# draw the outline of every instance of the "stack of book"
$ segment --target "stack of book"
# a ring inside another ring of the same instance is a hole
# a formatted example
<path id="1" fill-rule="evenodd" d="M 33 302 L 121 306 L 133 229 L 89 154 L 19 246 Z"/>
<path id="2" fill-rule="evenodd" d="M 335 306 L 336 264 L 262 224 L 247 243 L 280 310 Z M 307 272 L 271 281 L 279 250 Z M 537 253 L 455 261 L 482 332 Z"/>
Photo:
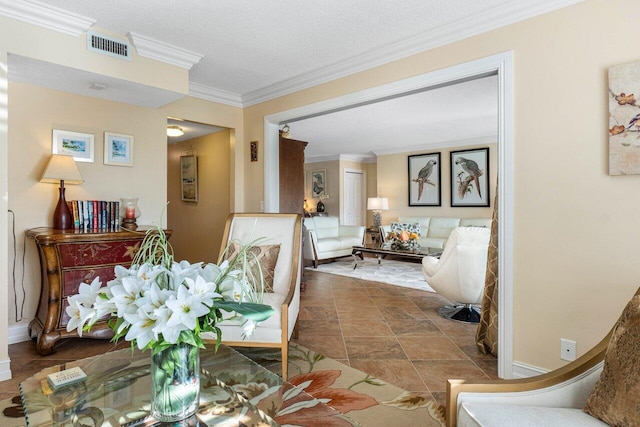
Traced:
<path id="1" fill-rule="evenodd" d="M 120 226 L 119 201 L 102 201 L 88 200 L 84 201 L 74 200 L 67 202 L 74 219 L 74 228 L 83 231 L 118 231 Z"/>

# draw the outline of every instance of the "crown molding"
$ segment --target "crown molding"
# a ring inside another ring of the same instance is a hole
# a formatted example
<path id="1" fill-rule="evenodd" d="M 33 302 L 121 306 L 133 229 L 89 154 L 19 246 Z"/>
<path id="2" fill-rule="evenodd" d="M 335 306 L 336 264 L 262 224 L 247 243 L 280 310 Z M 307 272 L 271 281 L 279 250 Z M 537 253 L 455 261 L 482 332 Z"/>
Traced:
<path id="1" fill-rule="evenodd" d="M 138 55 L 184 68 L 189 69 L 201 60 L 204 55 L 191 51 L 163 42 L 151 38 L 134 32 L 130 32 L 126 35 L 135 47 Z"/>
<path id="2" fill-rule="evenodd" d="M 0 15 L 59 32 L 77 37 L 94 25 L 97 20 L 80 15 L 33 0 L 0 0 Z"/>
<path id="3" fill-rule="evenodd" d="M 247 107 L 298 91 L 376 67 L 432 49 L 458 41 L 562 8 L 580 3 L 585 0 L 540 0 L 537 4 L 524 6 L 517 0 L 513 0 L 508 3 L 465 19 L 443 26 L 434 29 L 411 38 L 379 48 L 337 63 L 307 73 L 292 77 L 269 86 L 242 94 L 243 106 Z"/>
<path id="4" fill-rule="evenodd" d="M 316 163 L 330 161 L 350 161 L 362 163 L 377 163 L 377 156 L 370 154 L 336 154 L 332 155 L 325 155 L 309 156 L 305 155 L 305 163 Z"/>
<path id="5" fill-rule="evenodd" d="M 468 147 L 478 145 L 496 145 L 498 140 L 498 135 L 490 135 L 483 137 L 473 138 L 458 140 L 442 141 L 425 144 L 405 146 L 397 146 L 392 148 L 376 150 L 371 150 L 376 156 L 421 151 L 426 151 L 439 149 L 463 147 Z"/>
<path id="6" fill-rule="evenodd" d="M 373 154 L 342 154 L 338 157 L 340 161 L 350 161 L 362 163 L 377 163 L 377 157 Z"/>
<path id="7" fill-rule="evenodd" d="M 241 96 L 237 94 L 222 90 L 191 82 L 189 85 L 189 95 L 195 97 L 210 101 L 232 106 L 242 108 L 243 106 Z"/>

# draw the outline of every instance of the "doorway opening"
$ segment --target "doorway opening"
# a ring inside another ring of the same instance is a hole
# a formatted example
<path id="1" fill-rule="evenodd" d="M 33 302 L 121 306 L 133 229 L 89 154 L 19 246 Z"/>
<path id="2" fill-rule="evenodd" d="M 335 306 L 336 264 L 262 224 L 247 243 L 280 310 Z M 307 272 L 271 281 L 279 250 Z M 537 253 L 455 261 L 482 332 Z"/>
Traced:
<path id="1" fill-rule="evenodd" d="M 498 348 L 498 375 L 502 378 L 513 378 L 513 249 L 514 193 L 513 71 L 513 56 L 511 52 L 505 52 L 377 87 L 355 93 L 266 116 L 264 120 L 265 159 L 264 180 L 265 212 L 277 212 L 279 199 L 278 176 L 278 127 L 283 123 L 356 106 L 395 96 L 484 76 L 495 73 L 498 77 L 498 166 L 500 176 L 498 180 L 497 193 L 498 199 L 497 208 L 500 213 L 500 220 L 498 228 L 499 252 L 499 273 L 501 289 L 498 304 L 499 309 L 498 320 L 499 327 Z"/>
<path id="2" fill-rule="evenodd" d="M 167 136 L 167 227 L 174 231 L 171 240 L 175 258 L 192 262 L 216 262 L 221 244 L 225 223 L 230 211 L 231 189 L 230 152 L 232 129 L 168 117 L 166 126 L 178 127 L 183 134 L 175 137 Z"/>

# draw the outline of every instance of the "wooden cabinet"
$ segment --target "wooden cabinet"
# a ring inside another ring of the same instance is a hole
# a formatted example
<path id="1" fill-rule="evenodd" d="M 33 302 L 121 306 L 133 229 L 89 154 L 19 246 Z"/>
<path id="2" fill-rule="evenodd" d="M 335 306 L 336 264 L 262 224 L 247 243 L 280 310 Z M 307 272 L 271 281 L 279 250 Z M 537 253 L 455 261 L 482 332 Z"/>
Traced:
<path id="1" fill-rule="evenodd" d="M 279 213 L 304 213 L 304 152 L 307 142 L 284 138 L 280 134 L 279 147 Z"/>
<path id="2" fill-rule="evenodd" d="M 28 231 L 27 237 L 35 240 L 38 250 L 41 268 L 41 292 L 36 315 L 29 325 L 29 336 L 37 339 L 36 349 L 39 354 L 46 355 L 53 353 L 56 341 L 63 338 L 78 337 L 76 330 L 67 333 L 66 327 L 69 320 L 66 310 L 68 297 L 77 293 L 81 283 L 91 283 L 95 277 L 99 277 L 103 286 L 115 277 L 114 270 L 115 265 L 130 266 L 133 258 L 138 250 L 147 230 L 141 227 L 135 232 L 128 231 L 108 232 L 83 232 L 75 230 L 54 230 L 50 228 L 37 228 Z M 89 332 L 83 332 L 83 337 L 107 339 L 113 337 L 113 332 L 104 320 L 95 324 Z M 166 233 L 169 237 L 171 232 L 167 229 Z"/>

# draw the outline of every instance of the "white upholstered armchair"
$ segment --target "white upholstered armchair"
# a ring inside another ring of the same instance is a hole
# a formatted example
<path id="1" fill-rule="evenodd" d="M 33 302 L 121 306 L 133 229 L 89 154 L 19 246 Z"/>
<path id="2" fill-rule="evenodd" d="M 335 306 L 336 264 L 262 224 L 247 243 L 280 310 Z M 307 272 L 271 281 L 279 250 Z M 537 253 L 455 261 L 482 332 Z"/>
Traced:
<path id="1" fill-rule="evenodd" d="M 473 306 L 481 303 L 485 281 L 490 229 L 483 227 L 457 227 L 451 233 L 440 258 L 428 256 L 422 259 L 422 267 L 427 283 L 437 292 L 454 303 L 454 306 L 444 306 L 439 309 L 439 314 L 446 318 L 473 323 L 477 323 L 480 317 L 478 309 Z"/>
<path id="2" fill-rule="evenodd" d="M 300 302 L 302 217 L 298 214 L 231 214 L 228 219 L 222 241 L 221 254 L 230 240 L 245 244 L 260 239 L 257 245 L 280 245 L 273 276 L 273 291 L 264 293 L 263 303 L 274 307 L 275 314 L 258 325 L 251 336 L 243 339 L 243 331 L 241 323 L 227 320 L 218 325 L 222 332 L 222 342 L 230 346 L 253 347 L 276 347 L 282 350 L 282 377 L 287 379 L 288 353 L 288 344 L 296 328 Z M 211 335 L 210 339 L 214 340 L 216 335 Z"/>
<path id="3" fill-rule="evenodd" d="M 598 344 L 578 359 L 560 368 L 542 375 L 523 379 L 470 382 L 448 379 L 447 390 L 446 427 L 496 426 L 543 427 L 597 427 L 610 425 L 638 426 L 640 422 L 638 407 L 640 400 L 640 374 L 638 370 L 638 349 L 640 345 L 640 288 L 626 306 L 608 335 Z"/>

